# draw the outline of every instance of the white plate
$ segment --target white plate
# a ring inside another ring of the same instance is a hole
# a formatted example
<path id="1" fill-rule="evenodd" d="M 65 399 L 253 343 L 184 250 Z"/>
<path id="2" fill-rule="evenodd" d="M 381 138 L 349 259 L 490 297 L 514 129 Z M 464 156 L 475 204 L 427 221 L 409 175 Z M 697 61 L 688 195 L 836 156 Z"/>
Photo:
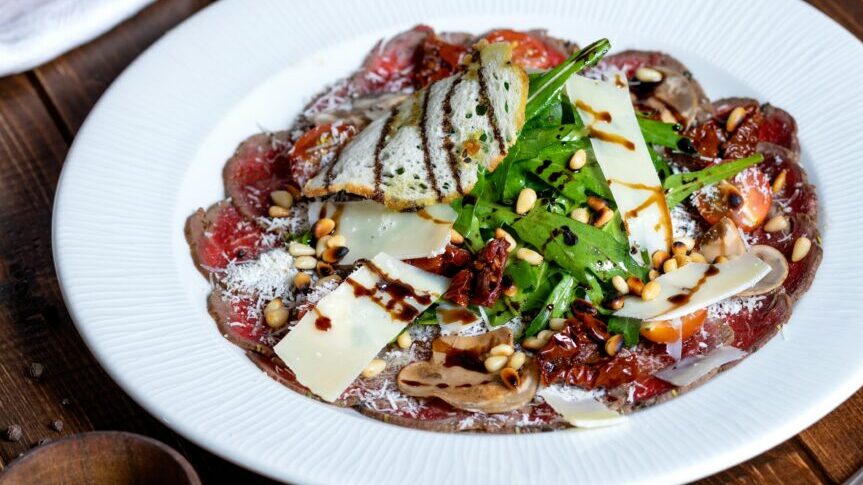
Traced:
<path id="1" fill-rule="evenodd" d="M 414 2 L 392 0 L 334 1 L 221 1 L 173 30 L 132 64 L 102 98 L 82 128 L 67 158 L 56 199 L 54 225 L 55 259 L 66 302 L 82 336 L 110 375 L 150 412 L 192 440 L 226 458 L 271 477 L 300 482 L 355 483 L 453 483 L 674 482 L 695 479 L 747 459 L 792 436 L 830 411 L 863 384 L 862 326 L 863 300 L 855 286 L 863 272 L 859 249 L 863 225 L 854 222 L 863 211 L 859 162 L 863 147 L 859 129 L 863 113 L 863 48 L 851 35 L 802 2 L 639 2 L 554 1 Z M 438 434 L 389 425 L 300 396 L 260 373 L 237 348 L 220 336 L 204 307 L 208 285 L 194 269 L 181 229 L 189 213 L 223 197 L 220 169 L 239 141 L 262 128 L 276 129 L 286 126 L 305 100 L 325 84 L 352 70 L 375 40 L 422 21 L 438 29 L 480 31 L 494 26 L 547 27 L 555 34 L 584 44 L 605 35 L 616 48 L 665 49 L 688 64 L 712 98 L 731 95 L 753 96 L 789 110 L 799 122 L 804 162 L 821 196 L 824 260 L 812 289 L 797 306 L 790 326 L 762 350 L 693 393 L 633 415 L 624 426 L 608 429 L 505 436 Z"/>

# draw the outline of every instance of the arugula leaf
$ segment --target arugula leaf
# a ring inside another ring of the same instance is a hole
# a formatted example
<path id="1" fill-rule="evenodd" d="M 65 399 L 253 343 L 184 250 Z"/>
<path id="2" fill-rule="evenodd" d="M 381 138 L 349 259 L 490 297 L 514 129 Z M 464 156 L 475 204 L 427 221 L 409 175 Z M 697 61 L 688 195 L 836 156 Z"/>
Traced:
<path id="1" fill-rule="evenodd" d="M 672 174 L 671 169 L 666 160 L 656 152 L 652 145 L 648 144 L 647 146 L 649 154 L 656 170 L 661 180 L 664 180 Z"/>
<path id="2" fill-rule="evenodd" d="M 624 342 L 627 347 L 631 347 L 637 345 L 639 339 L 642 320 L 632 318 L 613 316 L 611 316 L 608 321 L 607 328 L 609 332 L 616 334 L 623 334 Z"/>
<path id="3" fill-rule="evenodd" d="M 663 184 L 669 209 L 674 207 L 683 201 L 690 195 L 706 186 L 712 185 L 735 175 L 741 171 L 764 160 L 763 155 L 756 154 L 746 158 L 728 161 L 708 167 L 699 171 L 674 174 L 666 179 Z"/>
<path id="4" fill-rule="evenodd" d="M 305 231 L 305 232 L 293 235 L 285 235 L 284 238 L 285 243 L 287 244 L 291 242 L 296 242 L 307 245 L 311 243 L 312 238 L 312 234 L 310 230 Z"/>
<path id="5" fill-rule="evenodd" d="M 581 283 L 589 284 L 586 270 L 592 270 L 595 275 L 604 281 L 608 281 L 615 275 L 626 276 L 632 274 L 645 279 L 648 268 L 637 265 L 629 254 L 628 244 L 620 242 L 612 235 L 592 226 L 575 221 L 568 217 L 551 213 L 541 207 L 537 207 L 512 225 L 520 239 L 539 249 L 546 259 L 555 263 L 574 275 Z M 572 245 L 566 244 L 575 240 Z"/>
<path id="6" fill-rule="evenodd" d="M 568 305 L 574 297 L 574 293 L 576 286 L 575 278 L 570 275 L 564 274 L 561 279 L 554 288 L 549 296 L 543 309 L 537 314 L 524 331 L 524 335 L 528 337 L 536 335 L 548 325 L 550 318 L 558 317 L 564 313 Z"/>
<path id="7" fill-rule="evenodd" d="M 537 177 L 571 200 L 577 205 L 585 203 L 590 192 L 606 199 L 612 199 L 612 195 L 599 166 L 593 161 L 574 173 L 567 165 L 573 151 L 562 157 L 558 156 L 544 159 L 533 159 L 525 162 L 526 168 Z"/>
<path id="8" fill-rule="evenodd" d="M 423 312 L 415 319 L 414 323 L 422 325 L 426 325 L 439 324 L 436 313 L 437 305 L 435 304 L 428 308 Z"/>
<path id="9" fill-rule="evenodd" d="M 554 68 L 531 80 L 524 119 L 530 120 L 554 102 L 569 77 L 587 67 L 595 65 L 605 54 L 610 48 L 610 42 L 606 39 L 601 39 L 575 53 L 559 65 Z"/>
<path id="10" fill-rule="evenodd" d="M 681 125 L 668 123 L 638 116 L 637 120 L 646 143 L 658 145 L 680 151 L 684 151 L 680 145 L 682 140 L 688 140 L 685 136 L 681 135 L 678 129 Z"/>

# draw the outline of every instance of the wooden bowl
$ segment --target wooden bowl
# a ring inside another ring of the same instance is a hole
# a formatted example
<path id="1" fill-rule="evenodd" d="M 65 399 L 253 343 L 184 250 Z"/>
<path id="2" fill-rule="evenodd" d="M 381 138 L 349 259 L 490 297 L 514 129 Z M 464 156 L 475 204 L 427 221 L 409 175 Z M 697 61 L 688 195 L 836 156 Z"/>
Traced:
<path id="1" fill-rule="evenodd" d="M 121 484 L 200 485 L 201 481 L 192 466 L 181 454 L 159 441 L 133 433 L 113 431 L 99 431 L 73 435 L 36 448 L 11 463 L 0 476 L 0 485 L 35 484 L 47 485 L 80 483 L 95 484 Z"/>

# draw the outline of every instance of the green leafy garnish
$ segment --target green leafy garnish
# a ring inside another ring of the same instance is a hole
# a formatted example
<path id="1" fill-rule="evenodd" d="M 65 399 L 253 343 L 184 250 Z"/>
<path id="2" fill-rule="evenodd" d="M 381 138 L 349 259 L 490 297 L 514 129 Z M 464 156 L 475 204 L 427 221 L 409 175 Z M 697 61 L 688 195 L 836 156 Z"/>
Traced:
<path id="1" fill-rule="evenodd" d="M 564 275 L 554 288 L 546 301 L 545 305 L 529 324 L 524 332 L 524 336 L 530 337 L 535 335 L 548 326 L 549 320 L 560 316 L 565 312 L 568 305 L 573 299 L 576 286 L 575 278 L 570 275 Z"/>
<path id="2" fill-rule="evenodd" d="M 688 139 L 680 134 L 678 125 L 641 117 L 639 116 L 637 120 L 646 143 L 663 146 L 671 149 L 680 150 L 681 140 Z"/>
<path id="3" fill-rule="evenodd" d="M 532 79 L 530 83 L 525 115 L 525 120 L 530 120 L 551 104 L 562 89 L 569 77 L 587 67 L 595 65 L 605 54 L 610 48 L 610 42 L 606 39 L 601 39 L 575 53 L 562 63 L 554 68 Z"/>
<path id="4" fill-rule="evenodd" d="M 524 217 L 512 225 L 520 239 L 539 249 L 546 259 L 555 263 L 575 276 L 580 283 L 589 284 L 586 271 L 591 271 L 604 282 L 616 275 L 626 276 L 632 274 L 642 278 L 646 277 L 646 268 L 637 265 L 629 254 L 628 244 L 617 240 L 614 236 L 590 225 L 584 224 L 562 215 L 554 214 L 540 207 L 536 207 Z"/>
<path id="5" fill-rule="evenodd" d="M 746 158 L 724 162 L 695 172 L 680 173 L 667 177 L 663 184 L 669 210 L 685 200 L 691 194 L 705 187 L 734 176 L 746 168 L 762 162 L 764 158 L 760 153 Z"/>
<path id="6" fill-rule="evenodd" d="M 626 317 L 610 316 L 608 322 L 607 327 L 608 331 L 614 334 L 622 334 L 626 347 L 631 347 L 638 344 L 641 326 L 641 320 Z"/>

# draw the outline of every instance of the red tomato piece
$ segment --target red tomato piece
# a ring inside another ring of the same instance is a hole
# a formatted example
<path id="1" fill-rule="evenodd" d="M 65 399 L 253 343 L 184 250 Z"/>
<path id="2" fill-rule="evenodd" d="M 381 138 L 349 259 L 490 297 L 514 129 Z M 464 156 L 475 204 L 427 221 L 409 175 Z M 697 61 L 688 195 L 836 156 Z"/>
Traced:
<path id="1" fill-rule="evenodd" d="M 765 174 L 756 167 L 751 167 L 736 175 L 731 181 L 725 181 L 698 193 L 694 198 L 695 205 L 703 219 L 712 225 L 718 222 L 722 217 L 727 216 L 746 232 L 752 232 L 762 224 L 770 209 L 772 202 L 772 193 L 769 180 Z"/>
<path id="2" fill-rule="evenodd" d="M 565 60 L 566 56 L 561 52 L 538 39 L 530 35 L 525 33 L 507 29 L 503 29 L 488 33 L 484 38 L 490 42 L 510 42 L 513 46 L 512 61 L 517 64 L 525 68 L 540 69 L 548 69 L 556 66 Z"/>

